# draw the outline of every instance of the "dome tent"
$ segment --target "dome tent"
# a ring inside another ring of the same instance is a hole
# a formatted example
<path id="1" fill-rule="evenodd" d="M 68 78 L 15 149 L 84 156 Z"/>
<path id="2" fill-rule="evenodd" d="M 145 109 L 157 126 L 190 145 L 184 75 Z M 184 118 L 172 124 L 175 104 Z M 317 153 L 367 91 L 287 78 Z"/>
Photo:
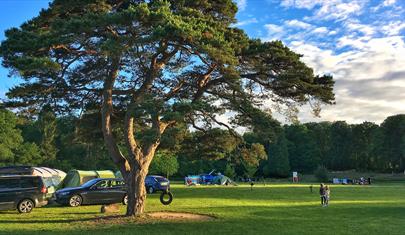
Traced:
<path id="1" fill-rule="evenodd" d="M 65 178 L 60 184 L 58 187 L 59 189 L 64 188 L 73 187 L 77 187 L 90 180 L 97 178 L 115 178 L 115 176 L 113 172 L 109 170 L 91 171 L 74 170 L 70 170 L 67 174 Z"/>
<path id="2" fill-rule="evenodd" d="M 213 184 L 222 185 L 235 185 L 236 187 L 236 183 L 232 181 L 229 177 L 222 175 L 218 175 L 216 176 L 215 176 L 213 180 Z"/>

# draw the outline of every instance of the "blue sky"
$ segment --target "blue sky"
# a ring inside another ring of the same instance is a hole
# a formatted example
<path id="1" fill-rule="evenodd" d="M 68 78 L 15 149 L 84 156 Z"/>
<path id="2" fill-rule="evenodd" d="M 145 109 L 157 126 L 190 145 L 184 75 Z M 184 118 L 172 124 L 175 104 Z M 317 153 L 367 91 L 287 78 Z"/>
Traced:
<path id="1" fill-rule="evenodd" d="M 307 107 L 303 107 L 300 116 L 300 121 L 346 120 L 350 123 L 359 123 L 367 120 L 379 123 L 387 116 L 405 112 L 405 0 L 235 0 L 239 7 L 237 27 L 243 28 L 250 36 L 267 41 L 278 39 L 282 41 L 296 52 L 304 55 L 303 61 L 315 69 L 315 73 L 328 73 L 333 75 L 336 81 L 335 91 L 337 105 L 324 107 L 321 114 L 321 119 L 312 117 Z M 25 21 L 37 15 L 40 9 L 48 6 L 48 0 L 0 0 L 0 40 L 4 40 L 4 30 L 14 26 L 18 26 Z M 5 92 L 19 80 L 7 78 L 7 71 L 0 66 L 0 98 L 4 98 Z"/>

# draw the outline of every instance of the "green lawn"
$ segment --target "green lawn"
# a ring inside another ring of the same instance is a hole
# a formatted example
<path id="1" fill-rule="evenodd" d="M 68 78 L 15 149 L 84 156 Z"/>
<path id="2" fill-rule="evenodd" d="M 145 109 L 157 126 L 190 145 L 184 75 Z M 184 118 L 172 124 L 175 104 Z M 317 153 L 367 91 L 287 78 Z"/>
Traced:
<path id="1" fill-rule="evenodd" d="M 171 222 L 146 219 L 129 220 L 102 220 L 98 223 L 94 218 L 107 215 L 99 213 L 100 206 L 83 206 L 79 208 L 53 207 L 37 208 L 30 214 L 19 214 L 15 211 L 6 211 L 0 212 L 0 234 L 53 234 L 57 233 L 78 234 L 213 234 L 295 234 L 299 235 L 304 234 L 380 234 L 386 235 L 405 234 L 405 183 L 392 183 L 367 186 L 332 186 L 331 195 L 331 205 L 325 209 L 319 205 L 318 186 L 314 187 L 314 192 L 310 193 L 308 185 L 275 184 L 265 185 L 255 185 L 251 192 L 249 185 L 242 185 L 235 187 L 209 186 L 188 187 L 178 184 L 171 186 L 175 197 L 173 203 L 168 206 L 161 205 L 157 194 L 149 196 L 147 202 L 147 211 L 168 211 L 191 212 L 216 216 L 216 220 L 199 222 Z M 122 207 L 122 213 L 126 209 Z"/>

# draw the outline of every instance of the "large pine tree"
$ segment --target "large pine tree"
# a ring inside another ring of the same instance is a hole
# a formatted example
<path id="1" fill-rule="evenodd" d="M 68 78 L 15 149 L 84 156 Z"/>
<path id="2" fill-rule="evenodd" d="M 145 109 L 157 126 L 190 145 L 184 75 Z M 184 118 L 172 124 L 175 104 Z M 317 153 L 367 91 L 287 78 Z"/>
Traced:
<path id="1" fill-rule="evenodd" d="M 0 54 L 3 66 L 23 78 L 23 83 L 9 91 L 7 105 L 17 107 L 28 107 L 32 110 L 47 104 L 60 112 L 79 113 L 83 110 L 97 112 L 101 115 L 104 140 L 112 160 L 118 166 L 128 185 L 129 202 L 126 215 L 141 215 L 145 207 L 146 194 L 144 183 L 151 162 L 166 129 L 180 122 L 186 122 L 201 128 L 209 127 L 213 123 L 225 126 L 216 116 L 230 110 L 236 114 L 234 124 L 242 117 L 245 121 L 254 119 L 252 113 L 259 112 L 263 101 L 268 99 L 292 107 L 310 102 L 333 103 L 333 79 L 329 76 L 314 76 L 313 70 L 300 61 L 300 56 L 279 42 L 265 42 L 249 39 L 243 31 L 233 26 L 237 7 L 231 0 L 210 1 L 206 0 L 181 1 L 175 0 L 88 0 L 84 1 L 70 0 L 54 0 L 47 9 L 18 28 L 6 30 L 6 39 L 1 43 Z M 114 133 L 113 124 L 123 125 L 120 133 Z M 118 146 L 119 138 L 125 143 L 125 151 Z"/>

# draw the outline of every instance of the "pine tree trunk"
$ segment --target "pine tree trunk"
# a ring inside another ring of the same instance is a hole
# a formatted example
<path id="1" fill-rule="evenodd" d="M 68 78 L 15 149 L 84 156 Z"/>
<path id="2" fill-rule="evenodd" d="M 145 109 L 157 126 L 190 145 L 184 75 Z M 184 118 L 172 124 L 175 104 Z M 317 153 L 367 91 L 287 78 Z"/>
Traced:
<path id="1" fill-rule="evenodd" d="M 127 179 L 128 195 L 128 202 L 126 216 L 139 216 L 143 214 L 145 206 L 146 198 L 145 178 L 147 174 L 147 171 L 141 170 L 139 168 L 131 167 L 131 170 Z"/>

